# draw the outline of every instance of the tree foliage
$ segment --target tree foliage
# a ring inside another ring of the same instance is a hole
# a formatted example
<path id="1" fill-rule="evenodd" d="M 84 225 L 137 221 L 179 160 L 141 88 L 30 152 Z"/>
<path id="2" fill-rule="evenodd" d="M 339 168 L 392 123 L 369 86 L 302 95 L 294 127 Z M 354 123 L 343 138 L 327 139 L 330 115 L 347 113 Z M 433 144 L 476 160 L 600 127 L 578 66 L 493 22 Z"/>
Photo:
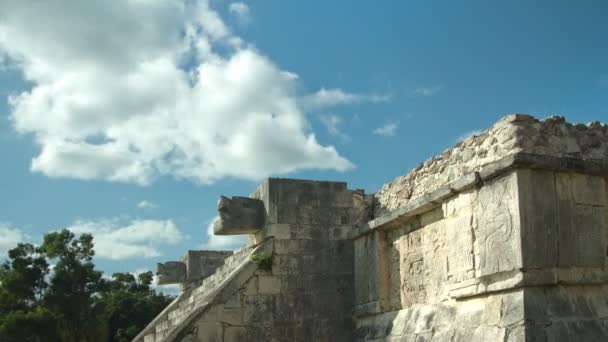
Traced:
<path id="1" fill-rule="evenodd" d="M 169 304 L 172 298 L 155 292 L 151 287 L 153 276 L 152 271 L 135 275 L 128 273 L 114 273 L 111 279 L 104 279 L 93 263 L 94 250 L 93 237 L 87 233 L 77 237 L 68 230 L 46 234 L 41 246 L 24 243 L 19 244 L 8 253 L 8 259 L 0 267 L 0 340 L 9 342 L 26 341 L 38 342 L 55 341 L 78 342 L 117 341 L 130 341 L 165 307 Z M 54 266 L 51 272 L 51 262 Z"/>

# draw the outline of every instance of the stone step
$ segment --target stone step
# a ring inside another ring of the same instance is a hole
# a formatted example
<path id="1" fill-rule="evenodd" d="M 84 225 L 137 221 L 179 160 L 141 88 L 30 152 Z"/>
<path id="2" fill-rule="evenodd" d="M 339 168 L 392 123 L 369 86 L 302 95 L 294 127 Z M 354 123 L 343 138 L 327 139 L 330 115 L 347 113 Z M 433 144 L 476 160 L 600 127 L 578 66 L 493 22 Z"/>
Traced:
<path id="1" fill-rule="evenodd" d="M 152 332 L 144 336 L 144 342 L 160 342 L 191 313 L 197 307 L 210 300 L 214 292 L 225 280 L 229 276 L 248 258 L 252 250 L 251 247 L 244 247 L 235 251 L 232 255 L 225 259 L 224 264 L 217 269 L 214 273 L 201 281 L 201 284 L 188 295 L 175 304 L 173 309 L 165 313 L 163 318 L 158 321 L 152 328 Z"/>

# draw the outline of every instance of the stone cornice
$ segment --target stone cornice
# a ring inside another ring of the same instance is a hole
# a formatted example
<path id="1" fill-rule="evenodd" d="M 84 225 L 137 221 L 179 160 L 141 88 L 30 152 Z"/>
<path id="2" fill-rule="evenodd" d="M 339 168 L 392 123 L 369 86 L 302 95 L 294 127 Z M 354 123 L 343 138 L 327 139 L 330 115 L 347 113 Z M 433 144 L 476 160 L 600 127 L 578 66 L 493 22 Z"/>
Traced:
<path id="1" fill-rule="evenodd" d="M 483 182 L 505 174 L 514 170 L 523 168 L 548 170 L 560 172 L 572 172 L 600 176 L 608 176 L 608 160 L 595 160 L 552 156 L 520 152 L 515 154 L 508 155 L 497 161 L 484 165 L 480 171 L 468 173 L 460 178 L 422 196 L 411 200 L 401 207 L 355 228 L 349 235 L 350 239 L 355 239 L 379 229 L 384 230 L 395 228 L 401 224 L 421 214 L 439 206 L 446 199 L 472 187 L 483 186 Z"/>

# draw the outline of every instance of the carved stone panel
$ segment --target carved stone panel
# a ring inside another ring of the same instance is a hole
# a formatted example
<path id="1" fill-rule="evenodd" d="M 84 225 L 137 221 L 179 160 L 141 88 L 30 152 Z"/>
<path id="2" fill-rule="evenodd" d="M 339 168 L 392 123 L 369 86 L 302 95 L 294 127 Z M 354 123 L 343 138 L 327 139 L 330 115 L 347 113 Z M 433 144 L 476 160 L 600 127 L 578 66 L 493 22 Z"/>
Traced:
<path id="1" fill-rule="evenodd" d="M 426 300 L 425 281 L 425 271 L 422 247 L 422 229 L 411 233 L 401 238 L 400 245 L 401 259 L 400 263 L 401 267 L 400 271 L 401 275 L 401 295 L 402 307 L 407 307 L 417 303 L 422 303 Z"/>
<path id="2" fill-rule="evenodd" d="M 436 302 L 447 296 L 445 285 L 445 280 L 447 277 L 447 257 L 448 251 L 446 237 L 446 220 L 440 220 L 427 226 L 422 229 L 423 235 L 423 247 L 425 274 L 425 282 L 427 303 Z"/>
<path id="3" fill-rule="evenodd" d="M 399 242 L 400 264 L 401 288 L 400 294 L 402 307 L 408 307 L 414 304 L 433 302 L 440 300 L 445 294 L 446 263 L 447 255 L 445 221 L 441 220 L 434 223 L 430 224 L 419 230 L 410 233 L 402 237 Z"/>
<path id="4" fill-rule="evenodd" d="M 450 283 L 457 283 L 474 277 L 474 269 L 475 271 L 473 248 L 473 239 L 472 212 L 468 211 L 456 216 L 446 219 L 447 238 L 448 244 L 447 267 L 447 281 Z"/>
<path id="5" fill-rule="evenodd" d="M 517 182 L 516 173 L 512 173 L 487 183 L 478 191 L 476 203 L 475 218 L 475 248 L 476 258 L 475 262 L 479 277 L 520 268 L 522 264 L 519 218 L 517 200 Z"/>

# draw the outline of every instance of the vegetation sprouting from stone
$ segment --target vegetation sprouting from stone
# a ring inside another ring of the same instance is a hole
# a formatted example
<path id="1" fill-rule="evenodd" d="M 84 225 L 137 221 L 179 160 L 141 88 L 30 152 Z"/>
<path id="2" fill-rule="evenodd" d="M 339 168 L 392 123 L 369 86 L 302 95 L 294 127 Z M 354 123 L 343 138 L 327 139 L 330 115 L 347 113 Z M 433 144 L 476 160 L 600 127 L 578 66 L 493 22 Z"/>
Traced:
<path id="1" fill-rule="evenodd" d="M 151 287 L 153 276 L 152 272 L 141 273 L 136 276 L 129 273 L 114 273 L 111 279 L 104 278 L 102 272 L 95 269 L 92 259 L 94 255 L 93 237 L 87 233 L 77 237 L 67 229 L 62 231 L 46 234 L 42 244 L 38 246 L 22 242 L 8 252 L 8 258 L 0 267 L 0 341 L 10 342 L 25 341 L 43 342 L 48 341 L 84 342 L 109 341 L 131 341 L 142 328 L 172 301 L 172 297 L 155 292 Z"/>
<path id="2" fill-rule="evenodd" d="M 251 256 L 251 260 L 255 262 L 260 270 L 270 271 L 272 268 L 273 256 L 272 254 L 268 255 L 264 253 L 259 253 L 261 254 L 253 255 Z"/>

